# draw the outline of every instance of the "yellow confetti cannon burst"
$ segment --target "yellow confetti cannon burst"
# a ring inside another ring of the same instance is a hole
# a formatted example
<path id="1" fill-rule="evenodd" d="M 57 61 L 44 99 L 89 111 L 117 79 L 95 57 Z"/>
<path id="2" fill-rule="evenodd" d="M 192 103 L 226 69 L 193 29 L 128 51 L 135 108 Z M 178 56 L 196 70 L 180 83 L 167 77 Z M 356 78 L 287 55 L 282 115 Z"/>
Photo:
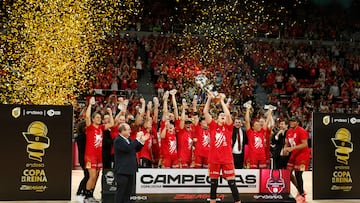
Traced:
<path id="1" fill-rule="evenodd" d="M 86 90 L 86 80 L 93 74 L 102 58 L 100 54 L 103 47 L 100 42 L 113 27 L 121 28 L 130 10 L 125 7 L 130 7 L 132 12 L 138 12 L 133 1 L 130 6 L 130 0 L 118 1 L 58 0 L 41 1 L 31 0 L 22 0 L 8 1 L 4 0 L 1 9 L 5 11 L 6 15 L 0 15 L 1 21 L 5 22 L 0 41 L 0 103 L 37 104 L 73 104 L 78 96 Z M 121 15 L 122 10 L 116 7 L 125 9 Z"/>

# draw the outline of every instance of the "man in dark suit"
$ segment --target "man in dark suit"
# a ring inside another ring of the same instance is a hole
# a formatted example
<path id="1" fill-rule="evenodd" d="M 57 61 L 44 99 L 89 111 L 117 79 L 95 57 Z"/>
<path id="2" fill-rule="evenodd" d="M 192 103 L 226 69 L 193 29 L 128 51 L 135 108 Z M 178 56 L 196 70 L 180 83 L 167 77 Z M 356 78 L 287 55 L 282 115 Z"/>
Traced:
<path id="1" fill-rule="evenodd" d="M 234 164 L 236 169 L 242 169 L 244 164 L 244 148 L 246 143 L 247 145 L 247 137 L 245 132 L 242 126 L 243 121 L 241 119 L 237 118 L 234 122 L 232 136 L 232 151 L 234 160 Z"/>
<path id="2" fill-rule="evenodd" d="M 117 191 L 115 197 L 115 203 L 126 203 L 130 202 L 130 197 L 135 179 L 135 175 L 138 169 L 138 165 L 136 157 L 136 152 L 140 151 L 143 146 L 145 141 L 149 138 L 149 134 L 144 135 L 142 131 L 138 132 L 135 140 L 129 139 L 131 131 L 129 124 L 124 123 L 119 126 L 119 136 L 115 137 L 114 144 L 115 158 L 114 156 L 115 164 L 114 171 L 115 175 L 115 179 L 117 183 Z"/>
<path id="3" fill-rule="evenodd" d="M 284 150 L 286 135 L 288 128 L 288 121 L 286 120 L 281 120 L 279 124 L 279 129 L 271 138 L 271 150 L 273 161 L 273 169 L 286 169 L 289 156 Z"/>

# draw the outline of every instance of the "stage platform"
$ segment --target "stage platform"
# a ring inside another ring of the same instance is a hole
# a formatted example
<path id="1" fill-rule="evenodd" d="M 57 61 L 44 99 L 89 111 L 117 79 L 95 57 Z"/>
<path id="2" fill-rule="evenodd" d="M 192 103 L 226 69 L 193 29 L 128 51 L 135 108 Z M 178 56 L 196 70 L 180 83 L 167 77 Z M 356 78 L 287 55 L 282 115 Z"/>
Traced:
<path id="1" fill-rule="evenodd" d="M 202 203 L 209 202 L 209 194 L 161 194 L 153 195 L 149 196 L 145 194 L 139 194 L 135 197 L 133 197 L 135 203 L 167 203 Z M 270 203 L 275 203 L 279 202 L 286 203 L 294 203 L 296 202 L 292 195 L 286 195 L 252 194 L 247 194 L 243 193 L 245 194 L 240 194 L 240 198 L 242 203 L 253 203 L 257 202 Z M 218 194 L 217 202 L 222 203 L 232 203 L 234 202 L 232 198 L 231 194 Z M 102 203 L 113 203 L 114 198 L 114 194 L 106 194 L 102 196 Z"/>
<path id="2" fill-rule="evenodd" d="M 78 185 L 81 180 L 83 176 L 81 170 L 73 170 L 72 173 L 72 192 L 71 199 L 68 201 L 0 201 L 2 203 L 83 203 L 83 197 L 79 196 L 76 196 L 76 192 Z M 358 200 L 312 200 L 312 173 L 313 172 L 309 171 L 304 173 L 303 178 L 304 176 L 304 187 L 307 193 L 307 203 L 357 203 L 360 201 Z M 101 184 L 100 178 L 95 189 L 95 191 L 94 195 L 96 199 L 101 199 Z M 263 201 L 259 199 L 255 201 L 252 197 L 248 197 L 242 196 L 241 199 L 243 199 L 243 203 L 246 202 L 263 202 Z M 295 187 L 291 186 L 291 195 L 294 196 L 296 195 L 296 191 Z M 205 198 L 200 201 L 201 200 L 198 201 L 204 203 L 208 202 Z M 232 202 L 230 197 L 229 195 L 229 200 L 224 200 L 227 202 Z M 182 200 L 178 200 L 175 202 L 187 202 L 183 200 Z M 144 200 L 143 203 L 150 203 L 150 201 L 148 201 Z M 281 202 L 277 200 L 272 201 L 275 202 Z M 195 201 L 190 201 L 193 202 Z"/>

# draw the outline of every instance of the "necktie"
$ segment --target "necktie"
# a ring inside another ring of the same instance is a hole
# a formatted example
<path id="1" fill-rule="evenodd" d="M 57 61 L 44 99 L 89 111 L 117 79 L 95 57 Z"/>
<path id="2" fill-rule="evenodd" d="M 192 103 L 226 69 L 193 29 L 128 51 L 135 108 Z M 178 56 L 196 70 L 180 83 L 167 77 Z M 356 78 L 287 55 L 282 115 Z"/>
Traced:
<path id="1" fill-rule="evenodd" d="M 238 143 L 238 151 L 241 151 L 241 138 L 240 133 L 241 129 L 239 129 L 237 137 Z"/>

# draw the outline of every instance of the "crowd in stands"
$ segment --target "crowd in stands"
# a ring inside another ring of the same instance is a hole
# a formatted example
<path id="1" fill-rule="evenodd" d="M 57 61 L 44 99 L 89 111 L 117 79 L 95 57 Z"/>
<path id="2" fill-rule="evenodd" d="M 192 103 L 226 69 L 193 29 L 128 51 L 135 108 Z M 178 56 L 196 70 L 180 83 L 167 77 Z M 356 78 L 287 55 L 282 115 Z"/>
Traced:
<path id="1" fill-rule="evenodd" d="M 214 57 L 215 62 L 206 68 L 195 57 L 187 58 L 178 56 L 182 54 L 175 45 L 177 43 L 174 36 L 166 36 L 160 35 L 143 38 L 141 42 L 148 56 L 144 63 L 145 70 L 152 71 L 152 78 L 155 85 L 154 94 L 159 100 L 159 117 L 163 112 L 163 97 L 165 93 L 173 89 L 177 89 L 176 98 L 177 103 L 180 107 L 184 99 L 190 103 L 196 97 L 196 104 L 201 108 L 205 101 L 205 92 L 195 85 L 195 76 L 201 73 L 211 79 L 217 90 L 232 99 L 229 103 L 233 118 L 243 118 L 245 109 L 243 105 L 246 101 L 251 100 L 255 101 L 254 89 L 258 86 L 265 87 L 267 94 L 267 102 L 277 107 L 274 113 L 275 129 L 280 121 L 295 116 L 299 117 L 303 127 L 311 133 L 311 112 L 322 112 L 359 113 L 360 86 L 359 51 L 356 47 L 338 45 L 326 46 L 303 43 L 281 42 L 263 42 L 255 40 L 245 45 L 244 55 L 237 60 L 233 60 L 228 51 L 224 50 L 224 54 Z M 104 113 L 107 107 L 111 108 L 114 116 L 118 113 L 119 102 L 125 98 L 128 102 L 125 118 L 127 122 L 133 123 L 139 115 L 144 115 L 145 109 L 141 110 L 144 106 L 144 99 L 135 93 L 127 96 L 119 95 L 114 92 L 109 97 L 98 96 L 95 110 Z M 262 105 L 254 103 L 254 117 L 263 117 L 266 111 Z M 112 58 L 108 63 L 119 64 L 114 68 L 127 66 L 118 61 L 114 61 L 114 58 L 121 58 L 109 53 L 108 57 Z M 122 55 L 122 59 L 129 57 L 134 61 L 138 57 L 134 51 L 132 55 Z M 137 124 L 138 128 L 146 122 L 143 116 L 143 121 Z M 159 120 L 158 122 L 155 129 L 159 130 Z M 106 74 L 104 74 L 102 79 L 106 80 Z M 123 53 L 130 53 L 127 49 Z"/>
<path id="2" fill-rule="evenodd" d="M 328 2 L 324 1 L 328 5 L 318 5 L 311 1 L 286 1 L 281 3 L 267 2 L 263 2 L 269 16 L 275 18 L 268 22 L 251 22 L 255 30 L 252 34 L 256 37 L 264 37 L 288 39 L 328 40 L 347 41 L 355 40 L 353 34 L 360 31 L 359 13 L 360 5 L 357 1 L 353 1 L 348 5 L 349 2 L 336 1 Z M 156 3 L 150 3 L 143 0 L 144 8 L 142 15 L 132 17 L 125 29 L 129 31 L 138 31 L 168 33 L 181 33 L 185 28 L 184 23 L 191 23 L 196 16 L 201 13 L 199 10 L 200 6 L 187 5 L 187 1 L 178 1 L 175 3 L 172 1 L 163 1 L 160 0 Z M 285 11 L 281 14 L 277 13 L 280 9 L 277 7 L 282 7 Z M 252 11 L 243 11 L 247 13 Z"/>
<path id="3" fill-rule="evenodd" d="M 119 47 L 123 47 L 119 53 L 116 47 L 107 55 L 108 60 L 107 69 L 97 74 L 97 80 L 92 88 L 101 89 L 121 90 L 136 90 L 136 86 L 128 85 L 136 82 L 140 70 L 136 68 L 136 59 L 141 60 L 142 69 L 151 71 L 155 89 L 153 93 L 160 98 L 165 90 L 178 89 L 178 98 L 192 99 L 194 95 L 198 96 L 200 102 L 204 102 L 204 92 L 197 88 L 194 81 L 195 75 L 204 74 L 214 83 L 215 89 L 222 92 L 232 99 L 233 110 L 239 117 L 242 112 L 235 108 L 249 100 L 255 100 L 254 95 L 255 88 L 259 85 L 265 87 L 268 96 L 267 100 L 279 107 L 277 116 L 282 117 L 287 115 L 300 114 L 304 121 L 308 121 L 313 111 L 329 112 L 358 113 L 360 88 L 359 79 L 360 73 L 359 66 L 360 60 L 358 48 L 339 44 L 335 44 L 331 46 L 313 45 L 306 43 L 278 42 L 262 42 L 254 40 L 245 45 L 244 54 L 234 59 L 232 52 L 227 50 L 217 56 L 213 57 L 214 61 L 205 66 L 201 62 L 200 57 L 179 57 L 185 55 L 177 45 L 177 38 L 172 35 L 167 36 L 163 35 L 155 36 L 150 35 L 139 42 L 134 41 L 132 46 L 125 46 L 125 43 L 131 41 L 131 38 L 124 38 L 115 42 L 121 42 Z M 137 43 L 144 47 L 147 58 L 143 60 L 138 57 L 136 50 Z M 108 81 L 122 81 L 113 87 Z"/>

